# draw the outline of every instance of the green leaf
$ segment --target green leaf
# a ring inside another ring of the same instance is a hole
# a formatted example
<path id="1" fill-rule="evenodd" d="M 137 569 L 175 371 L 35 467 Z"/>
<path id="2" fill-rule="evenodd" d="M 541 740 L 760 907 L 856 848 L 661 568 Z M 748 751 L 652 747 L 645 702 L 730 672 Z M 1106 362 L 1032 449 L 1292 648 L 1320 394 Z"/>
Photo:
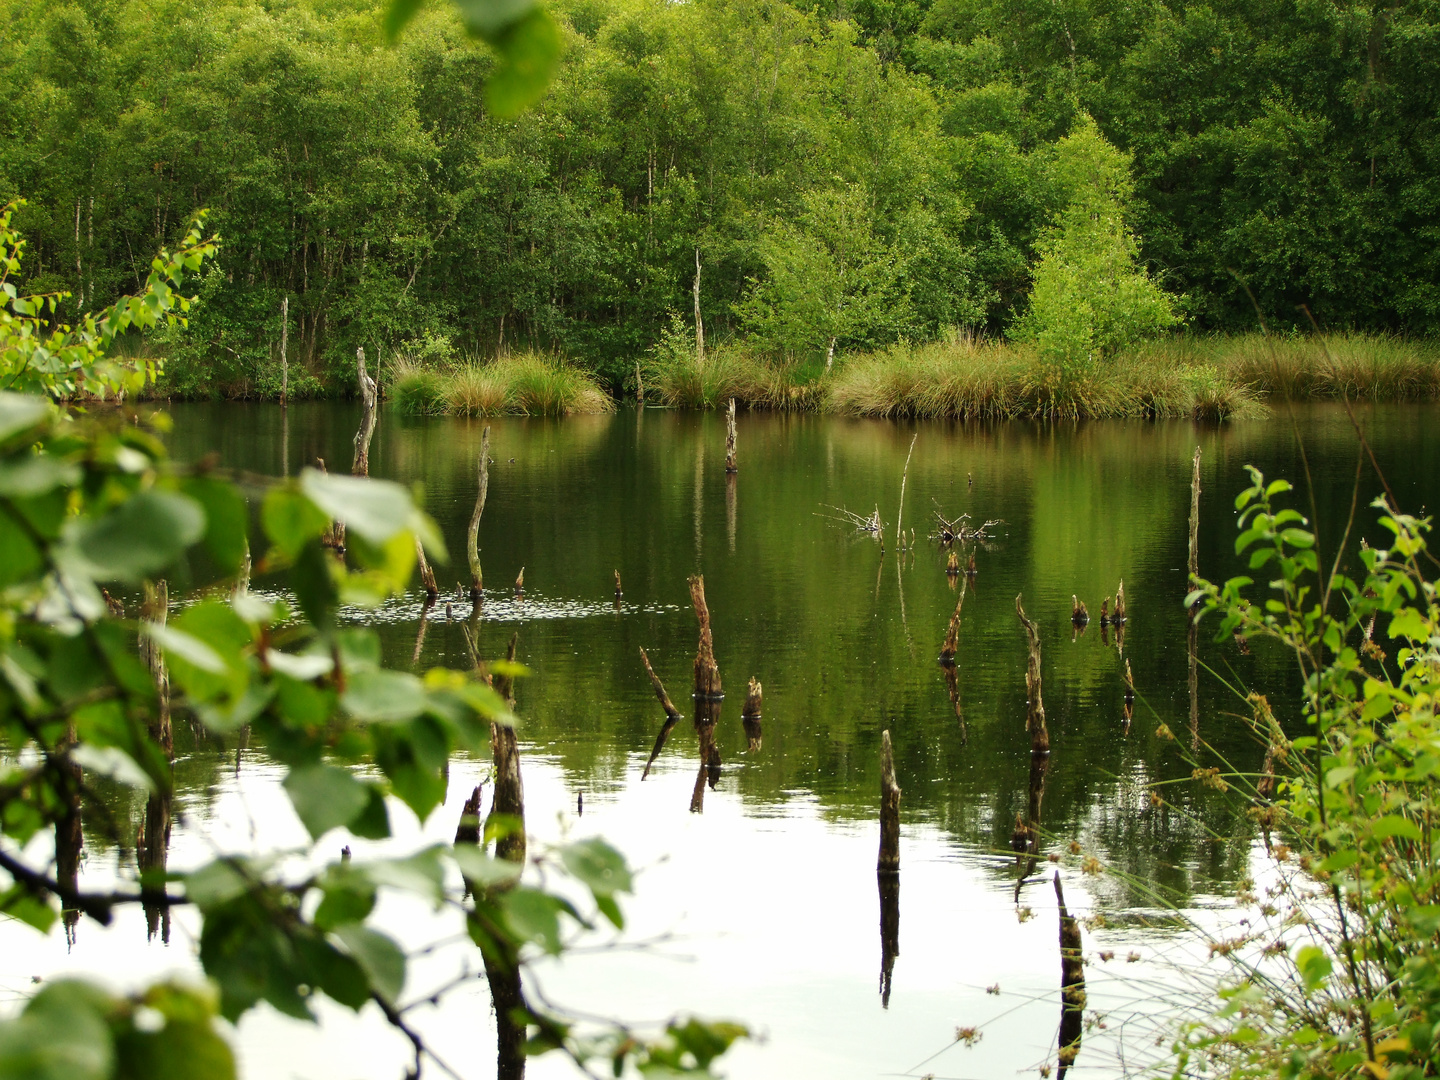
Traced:
<path id="1" fill-rule="evenodd" d="M 420 678 L 408 673 L 386 670 L 356 672 L 349 680 L 341 704 L 351 716 L 364 721 L 405 721 L 417 716 L 426 708 L 426 697 Z"/>
<path id="2" fill-rule="evenodd" d="M 562 950 L 559 915 L 565 911 L 580 921 L 578 915 L 568 902 L 557 896 L 527 887 L 517 887 L 504 895 L 500 900 L 507 926 L 518 942 L 535 944 L 551 955 L 559 955 Z"/>
<path id="3" fill-rule="evenodd" d="M 77 980 L 64 979 L 48 984 L 32 999 L 18 1018 L 0 1023 L 0 1080 L 110 1080 L 115 1066 L 114 1044 L 105 1016 L 114 1006 L 112 999 L 97 988 Z"/>
<path id="4" fill-rule="evenodd" d="M 473 32 L 487 40 L 492 39 L 535 8 L 535 0 L 454 0 L 467 27 Z"/>
<path id="5" fill-rule="evenodd" d="M 323 764 L 292 770 L 285 779 L 283 785 L 299 816 L 313 839 L 317 840 L 331 829 L 348 825 L 369 805 L 370 797 L 367 787 L 344 768 Z"/>
<path id="6" fill-rule="evenodd" d="M 331 522 L 324 512 L 292 486 L 272 488 L 263 502 L 261 515 L 263 528 L 271 543 L 287 560 L 294 560 L 309 541 L 320 539 Z"/>
<path id="7" fill-rule="evenodd" d="M 288 578 L 307 621 L 324 632 L 333 629 L 335 608 L 339 600 L 338 590 L 333 574 L 333 561 L 317 541 L 312 540 L 303 547 Z"/>
<path id="8" fill-rule="evenodd" d="M 388 41 L 393 44 L 398 38 L 400 33 L 416 15 L 424 0 L 391 0 L 386 10 L 383 22 L 383 29 Z"/>
<path id="9" fill-rule="evenodd" d="M 377 886 L 386 886 L 423 896 L 437 903 L 444 898 L 444 868 L 440 861 L 440 854 L 444 849 L 437 846 L 424 850 L 406 858 L 379 860 L 356 866 L 355 870 L 362 874 Z"/>
<path id="10" fill-rule="evenodd" d="M 1312 992 L 1324 984 L 1333 970 L 1333 965 L 1329 956 L 1317 946 L 1305 945 L 1297 951 L 1295 959 L 1296 966 L 1302 977 L 1307 991 Z"/>
<path id="11" fill-rule="evenodd" d="M 320 510 L 375 545 L 381 545 L 408 526 L 415 511 L 409 492 L 402 485 L 389 481 L 325 473 L 308 468 L 302 472 L 300 480 L 301 489 Z"/>
<path id="12" fill-rule="evenodd" d="M 1427 621 L 1417 609 L 1410 607 L 1403 607 L 1391 619 L 1388 630 L 1389 636 L 1393 638 L 1401 638 L 1422 642 L 1428 639 L 1431 629 Z"/>
<path id="13" fill-rule="evenodd" d="M 73 463 L 63 461 L 47 454 L 35 455 L 31 454 L 0 463 L 0 496 L 13 497 L 30 497 L 44 494 L 57 487 L 72 487 L 80 483 L 81 469 Z"/>
<path id="14" fill-rule="evenodd" d="M 0 914 L 20 921 L 34 928 L 43 934 L 49 931 L 58 916 L 58 912 L 47 900 L 39 898 L 29 888 L 16 884 L 0 893 Z M 7 826 L 7 833 L 14 834 L 14 826 Z"/>
<path id="15" fill-rule="evenodd" d="M 0 391 L 0 444 L 11 441 L 22 442 L 17 436 L 28 436 L 47 421 L 52 414 L 52 407 L 47 399 L 37 396 Z"/>
<path id="16" fill-rule="evenodd" d="M 513 118 L 544 95 L 558 66 L 561 48 L 561 36 L 553 18 L 542 8 L 534 7 L 530 12 L 495 35 L 485 37 L 499 55 L 499 61 L 486 84 L 485 93 L 488 110 L 496 117 Z"/>
<path id="17" fill-rule="evenodd" d="M 386 935 L 360 924 L 349 924 L 335 929 L 333 933 L 345 946 L 350 955 L 356 960 L 369 978 L 371 986 L 380 997 L 392 1005 L 397 1001 L 403 990 L 406 972 L 406 958 L 394 941 Z"/>
<path id="18" fill-rule="evenodd" d="M 159 1080 L 236 1080 L 236 1062 L 231 1048 L 209 1023 L 182 1022 L 170 1021 L 162 1030 L 154 1032 L 131 1030 L 118 1039 L 116 1047 L 119 1064 L 119 1077 Z"/>
<path id="19" fill-rule="evenodd" d="M 599 838 L 591 838 L 563 846 L 558 853 L 567 870 L 597 896 L 610 896 L 618 892 L 633 892 L 632 877 L 623 855 Z"/>
<path id="20" fill-rule="evenodd" d="M 453 848 L 452 854 L 462 874 L 478 892 L 498 886 L 507 886 L 517 882 L 523 868 L 518 864 L 509 860 L 492 858 L 480 846 L 461 843 Z"/>
<path id="21" fill-rule="evenodd" d="M 227 675 L 229 666 L 214 649 L 199 638 L 166 624 L 145 622 L 141 624 L 141 633 L 155 640 L 165 652 L 168 662 L 178 658 L 203 672 L 219 675 Z"/>
<path id="22" fill-rule="evenodd" d="M 74 747 L 70 754 L 71 759 L 86 769 L 111 778 L 125 785 L 153 793 L 156 786 L 151 778 L 129 754 L 115 746 L 99 746 L 83 743 Z"/>
<path id="23" fill-rule="evenodd" d="M 1421 830 L 1412 820 L 1396 815 L 1387 815 L 1377 820 L 1372 828 L 1372 834 L 1376 840 L 1397 837 L 1418 842 L 1422 837 Z"/>
<path id="24" fill-rule="evenodd" d="M 199 505 L 185 496 L 166 491 L 147 489 L 139 492 L 100 518 L 79 524 L 74 537 L 76 547 L 88 565 L 89 572 L 98 579 L 136 582 L 169 566 L 192 544 L 199 540 L 205 529 L 205 517 Z"/>
<path id="25" fill-rule="evenodd" d="M 238 571 L 248 547 L 249 516 L 245 501 L 233 485 L 213 478 L 205 477 L 191 477 L 182 482 L 182 491 L 202 506 L 206 515 L 205 546 L 223 572 L 229 574 Z"/>

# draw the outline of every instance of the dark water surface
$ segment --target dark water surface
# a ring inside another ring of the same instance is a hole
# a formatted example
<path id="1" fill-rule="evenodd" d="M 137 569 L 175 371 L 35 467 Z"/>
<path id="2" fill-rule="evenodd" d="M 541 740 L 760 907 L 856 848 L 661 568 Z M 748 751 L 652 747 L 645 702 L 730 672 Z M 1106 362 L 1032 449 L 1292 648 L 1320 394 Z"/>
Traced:
<path id="1" fill-rule="evenodd" d="M 1201 632 L 1196 723 L 1192 728 L 1184 612 L 1191 453 L 1203 447 L 1200 570 L 1213 578 L 1237 574 L 1233 501 L 1249 463 L 1302 485 L 1307 461 L 1324 540 L 1338 536 L 1350 506 L 1358 445 L 1343 409 L 1315 406 L 1220 428 L 1168 423 L 974 427 L 759 415 L 739 417 L 739 476 L 726 479 L 723 418 L 628 408 L 605 418 L 491 420 L 493 464 L 480 541 L 487 588 L 479 651 L 497 657 L 518 629 L 518 657 L 535 672 L 517 687 L 530 832 L 543 839 L 601 833 L 643 867 L 626 940 L 649 946 L 574 957 L 539 972 L 544 993 L 576 1009 L 652 1022 L 682 1010 L 743 1019 L 768 1036 L 726 1059 L 732 1077 L 1011 1076 L 1053 1061 L 1060 1013 L 1056 899 L 1038 875 L 1019 890 L 1010 833 L 1030 802 L 1022 630 L 1014 611 L 1017 592 L 1042 629 L 1044 702 L 1054 751 L 1044 780 L 1042 852 L 1062 853 L 1069 907 L 1084 918 L 1093 1025 L 1076 1062 L 1075 1075 L 1113 1075 L 1155 1056 L 1155 1029 L 1186 996 L 1176 965 L 1193 968 L 1192 990 L 1223 971 L 1158 898 L 1218 931 L 1252 872 L 1260 838 L 1232 801 L 1190 779 L 1196 764 L 1255 770 L 1261 757 L 1233 687 L 1265 688 L 1279 704 L 1294 697 L 1287 658 L 1259 645 L 1249 657 Z M 185 744 L 171 865 L 181 869 L 220 850 L 299 847 L 305 840 L 261 747 L 249 747 L 237 771 L 234 750 Z M 323 457 L 332 468 L 349 465 L 355 405 L 246 406 L 176 405 L 172 449 L 181 460 L 216 452 L 224 465 L 275 476 Z M 399 1077 L 407 1050 L 376 1015 L 326 1007 L 320 1031 L 260 1010 L 237 1033 L 248 1077 Z M 455 557 L 436 573 L 452 593 L 462 579 L 480 421 L 410 421 L 384 414 L 371 451 L 371 474 L 418 484 Z M 75 945 L 6 927 L 0 985 L 19 993 L 34 975 L 97 969 L 121 984 L 196 965 L 191 927 L 179 914 L 167 948 L 130 912 L 107 931 L 82 923 Z M 697 632 L 685 578 L 703 572 L 727 697 L 716 735 L 725 765 L 700 814 L 690 812 L 697 769 L 695 733 L 681 724 L 643 785 L 639 776 L 663 718 L 637 655 L 642 645 L 684 713 Z M 1403 509 L 1418 512 L 1440 494 L 1440 442 L 1432 407 L 1385 407 L 1360 414 Z M 888 1005 L 881 1001 L 881 914 L 875 879 L 880 732 L 891 730 L 903 800 L 899 935 Z M 493 1075 L 494 1023 L 483 978 L 413 1017 L 463 1077 Z M 955 694 L 936 660 L 957 595 L 942 548 L 927 540 L 935 509 L 1005 522 L 975 552 L 963 610 Z M 399 847 L 451 839 L 462 801 L 489 763 L 457 759 L 446 804 L 423 825 L 395 807 Z M 430 612 L 417 666 L 467 666 L 461 626 L 470 604 L 453 595 Z M 419 592 L 354 619 L 378 623 L 390 665 L 411 666 L 422 611 Z M 422 948 L 456 929 L 423 905 L 387 900 L 383 920 L 407 947 Z M 1071 594 L 1096 614 L 1123 578 L 1129 615 L 1122 648 L 1095 625 L 1072 641 Z M 738 716 L 749 676 L 764 683 L 764 743 L 751 750 Z M 454 957 L 413 964 L 405 997 L 417 998 L 455 972 Z M 886 548 L 835 519 L 837 506 L 868 515 L 876 506 L 888 524 Z M 892 537 L 908 447 L 917 431 L 903 508 L 916 548 L 899 553 Z M 114 877 L 116 853 L 89 845 L 81 883 Z M 1368 502 L 1381 488 L 1367 464 L 1360 485 L 1362 531 L 1378 536 Z M 1139 697 L 1127 731 L 1121 702 L 1126 659 Z M 530 1063 L 531 1076 L 571 1075 L 558 1056 Z M 981 1029 L 977 1044 L 955 1043 L 958 1027 Z M 613 570 L 623 577 L 624 599 L 613 602 Z M 523 600 L 509 585 L 524 566 Z M 142 806 L 116 799 L 137 823 Z M 1088 855 L 1107 872 L 1082 873 Z"/>

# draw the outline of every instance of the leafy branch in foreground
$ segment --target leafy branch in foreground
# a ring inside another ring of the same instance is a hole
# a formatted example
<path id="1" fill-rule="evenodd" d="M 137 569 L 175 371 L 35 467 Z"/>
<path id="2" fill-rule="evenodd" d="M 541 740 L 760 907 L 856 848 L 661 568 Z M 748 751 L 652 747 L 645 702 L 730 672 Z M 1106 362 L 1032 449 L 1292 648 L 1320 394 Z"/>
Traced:
<path id="1" fill-rule="evenodd" d="M 127 388 L 153 372 L 108 365 L 103 352 L 119 326 L 182 303 L 158 286 L 71 336 L 42 343 L 41 302 L 6 291 L 12 313 L 0 339 L 16 380 L 47 395 L 0 392 L 0 747 L 0 912 L 47 932 L 54 926 L 59 899 L 68 933 L 82 914 L 104 923 L 121 904 L 162 911 L 184 904 L 200 916 L 199 955 L 209 986 L 159 984 L 122 997 L 78 979 L 50 984 L 0 1027 L 0 1077 L 222 1079 L 235 1073 L 234 1055 L 212 1021 L 235 1020 L 260 1002 L 310 1022 L 320 993 L 357 1011 L 373 1004 L 414 1046 L 413 1077 L 435 1056 L 406 1015 L 407 955 L 372 918 L 382 889 L 417 895 L 467 929 L 487 968 L 513 979 L 514 1000 L 496 1008 L 534 1053 L 559 1048 L 578 1064 L 702 1073 L 745 1030 L 735 1025 L 676 1018 L 653 1040 L 613 1023 L 599 1034 L 581 1033 L 561 1012 L 527 1003 L 519 976 L 533 958 L 562 955 L 579 932 L 624 924 L 617 897 L 632 888 L 624 858 L 598 838 L 557 846 L 522 865 L 494 857 L 478 844 L 437 845 L 392 858 L 326 860 L 315 845 L 335 828 L 373 840 L 391 837 L 389 798 L 398 798 L 424 822 L 445 799 L 447 762 L 457 750 L 480 754 L 514 723 L 508 703 L 477 671 L 387 671 L 373 630 L 339 625 L 340 604 L 375 605 L 410 583 L 419 543 L 442 559 L 442 538 L 400 484 L 309 471 L 269 486 L 260 509 L 260 572 L 283 577 L 299 610 L 247 591 L 251 513 L 239 490 L 210 469 L 177 467 L 163 452 L 159 419 L 108 411 L 77 419 L 49 399 L 100 386 Z M 286 770 L 282 786 L 313 843 L 302 864 L 260 852 L 225 856 L 180 874 L 143 858 L 134 877 L 105 892 L 86 892 L 77 883 L 81 807 L 88 802 L 118 845 L 129 843 L 90 786 L 100 774 L 147 796 L 146 830 L 167 831 L 174 791 L 172 711 L 220 739 L 244 729 Z M 118 614 L 105 587 L 143 587 L 202 550 L 221 576 L 216 588 L 168 619 L 168 605 L 148 603 L 139 621 Z M 205 254 L 199 241 L 157 263 L 155 274 L 173 284 Z M 54 866 L 31 863 L 28 842 L 47 828 L 56 835 Z M 551 874 L 589 895 L 589 912 L 548 885 Z M 329 759 L 373 760 L 379 778 L 366 780 Z M 496 819 L 485 842 L 524 825 Z M 329 540 L 338 523 L 346 529 L 343 556 Z M 165 677 L 140 659 L 162 655 Z M 452 985 L 414 999 L 436 1002 Z"/>
<path id="2" fill-rule="evenodd" d="M 1264 775 L 1253 779 L 1254 813 L 1265 827 L 1275 882 L 1268 893 L 1292 902 L 1279 931 L 1222 994 L 1227 1002 L 1209 1022 L 1197 1025 L 1182 1045 L 1175 1076 L 1213 1070 L 1227 1076 L 1419 1078 L 1440 1070 L 1440 875 L 1432 831 L 1440 809 L 1440 725 L 1434 706 L 1440 690 L 1440 616 L 1435 581 L 1423 571 L 1430 521 L 1402 514 L 1383 496 L 1373 504 L 1388 535 L 1385 547 L 1360 546 L 1363 576 L 1356 581 L 1340 571 L 1349 525 L 1329 574 L 1324 576 L 1315 535 L 1301 513 L 1277 504 L 1292 486 L 1249 468 L 1253 485 L 1239 495 L 1238 555 L 1248 553 L 1250 569 L 1273 575 L 1263 602 L 1248 598 L 1254 579 L 1242 575 L 1219 585 L 1197 579 L 1186 602 L 1222 616 L 1218 641 L 1235 634 L 1274 639 L 1292 654 L 1302 680 L 1306 734 L 1288 739 L 1263 696 L 1251 693 L 1257 735 L 1268 743 Z M 1381 647 L 1386 635 L 1394 656 Z"/>
<path id="3" fill-rule="evenodd" d="M 82 392 L 98 397 L 137 392 L 159 375 L 159 360 L 120 362 L 105 356 L 117 336 L 131 329 L 148 330 L 162 324 L 183 326 L 192 300 L 177 292 L 186 271 L 194 272 L 217 251 L 217 239 L 201 240 L 205 211 L 198 212 L 189 225 L 179 248 L 173 253 L 162 249 L 153 260 L 143 289 L 138 295 L 126 296 L 96 314 L 85 313 L 77 327 L 55 321 L 66 292 L 20 296 L 15 280 L 19 276 L 25 242 L 11 226 L 12 215 L 24 202 L 17 199 L 0 209 L 0 389 L 68 398 Z"/>

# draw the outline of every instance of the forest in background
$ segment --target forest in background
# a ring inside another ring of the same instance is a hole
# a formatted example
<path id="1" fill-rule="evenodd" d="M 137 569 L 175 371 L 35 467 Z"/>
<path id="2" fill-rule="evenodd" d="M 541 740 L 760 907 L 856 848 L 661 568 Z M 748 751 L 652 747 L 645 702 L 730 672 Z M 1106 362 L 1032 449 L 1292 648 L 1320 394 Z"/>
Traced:
<path id="1" fill-rule="evenodd" d="M 701 313 L 711 339 L 740 338 L 792 359 L 946 337 L 966 327 L 1001 334 L 1022 320 L 1045 233 L 1075 202 L 1061 141 L 1094 124 L 1130 171 L 1123 201 L 1145 265 L 1197 330 L 1303 325 L 1305 303 L 1324 327 L 1430 335 L 1440 319 L 1440 123 L 1436 5 L 1389 6 L 1265 0 L 1259 3 L 964 0 L 846 3 L 804 10 L 781 0 L 562 0 L 549 6 L 564 33 L 565 55 L 550 95 L 515 121 L 487 117 L 482 84 L 492 59 L 466 36 L 452 7 L 425 11 L 393 48 L 384 42 L 380 6 L 360 0 L 229 0 L 199 8 L 166 0 L 88 0 L 47 5 L 8 0 L 0 62 L 10 92 L 0 106 L 0 197 L 25 196 L 26 288 L 71 290 L 65 317 L 100 308 L 144 279 L 150 251 L 175 238 L 194 209 L 208 206 L 222 242 L 186 335 L 150 343 L 168 357 L 168 393 L 275 394 L 282 297 L 289 297 L 292 393 L 348 387 L 357 344 L 433 362 L 521 347 L 562 353 L 619 389 L 639 356 L 692 318 L 698 252 Z"/>

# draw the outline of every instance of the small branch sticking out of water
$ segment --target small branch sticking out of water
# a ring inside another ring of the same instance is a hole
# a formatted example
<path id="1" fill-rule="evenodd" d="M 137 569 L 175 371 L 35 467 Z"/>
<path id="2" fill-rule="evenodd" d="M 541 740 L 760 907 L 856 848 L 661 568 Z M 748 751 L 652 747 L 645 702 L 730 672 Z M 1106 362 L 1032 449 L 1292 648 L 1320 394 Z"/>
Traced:
<path id="1" fill-rule="evenodd" d="M 955 609 L 951 616 L 939 659 L 942 664 L 953 668 L 958 647 L 958 632 L 960 625 L 962 609 L 966 590 L 969 581 L 962 583 Z"/>
<path id="2" fill-rule="evenodd" d="M 1198 576 L 1198 543 L 1201 449 L 1197 444 L 1193 458 L 1191 493 L 1191 504 L 1189 521 L 1188 568 L 1187 591 Z M 1199 601 L 1189 611 L 1189 618 L 1193 621 L 1198 610 Z"/>
<path id="3" fill-rule="evenodd" d="M 748 685 L 746 698 L 742 710 L 742 725 L 747 737 L 747 752 L 757 752 L 761 747 L 763 731 L 761 721 L 763 698 L 762 684 L 758 679 L 751 677 Z"/>
<path id="4" fill-rule="evenodd" d="M 902 472 L 902 483 L 899 510 L 897 514 L 897 545 L 903 547 L 903 535 L 902 531 L 904 499 L 906 486 L 908 478 L 908 468 L 915 443 L 918 438 L 918 431 L 912 438 L 904 468 Z"/>
<path id="5" fill-rule="evenodd" d="M 682 717 L 671 701 L 661 681 L 654 671 L 645 650 L 642 646 L 639 651 L 649 679 L 666 715 L 666 719 L 658 736 L 641 777 L 642 781 L 647 778 L 650 770 L 662 750 L 671 731 Z"/>

